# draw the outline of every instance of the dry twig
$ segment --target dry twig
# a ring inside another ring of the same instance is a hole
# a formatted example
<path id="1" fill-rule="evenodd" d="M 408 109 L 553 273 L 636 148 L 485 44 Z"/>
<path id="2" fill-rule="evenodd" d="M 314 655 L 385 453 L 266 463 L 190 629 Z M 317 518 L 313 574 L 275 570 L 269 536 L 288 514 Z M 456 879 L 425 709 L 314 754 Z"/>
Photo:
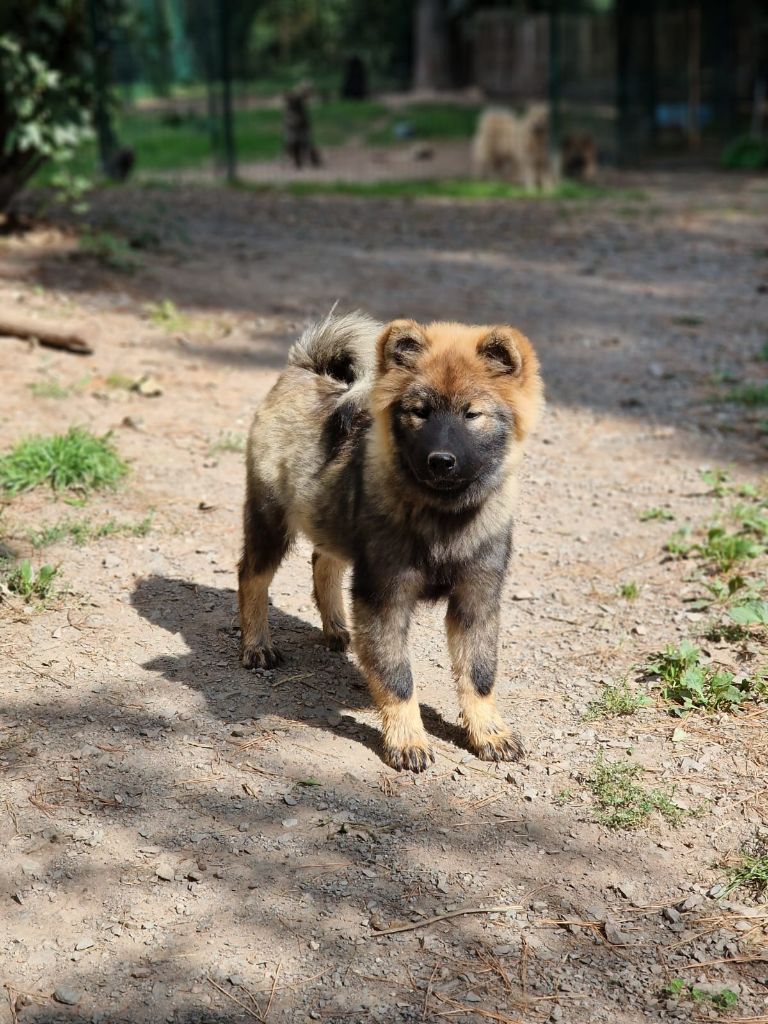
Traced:
<path id="1" fill-rule="evenodd" d="M 488 907 L 472 907 L 448 912 L 408 924 L 370 933 L 369 937 L 393 934 L 426 927 L 438 922 L 461 916 L 479 914 L 502 913 L 513 911 L 521 911 L 525 909 L 520 905 L 499 905 Z"/>

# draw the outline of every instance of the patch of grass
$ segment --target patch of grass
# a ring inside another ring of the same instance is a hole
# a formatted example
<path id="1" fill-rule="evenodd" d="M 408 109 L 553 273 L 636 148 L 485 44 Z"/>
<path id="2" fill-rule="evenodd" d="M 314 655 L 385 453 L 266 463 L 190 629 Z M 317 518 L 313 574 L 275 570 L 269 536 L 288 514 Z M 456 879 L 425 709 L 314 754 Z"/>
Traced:
<path id="1" fill-rule="evenodd" d="M 753 538 L 743 533 L 729 532 L 722 526 L 711 526 L 707 532 L 706 538 L 702 543 L 694 545 L 694 549 L 699 556 L 712 563 L 716 570 L 722 572 L 729 571 L 737 563 L 758 557 L 765 551 L 765 547 Z"/>
<path id="2" fill-rule="evenodd" d="M 34 436 L 20 442 L 7 454 L 0 458 L 0 488 L 12 496 L 44 484 L 50 484 L 55 490 L 80 489 L 87 491 L 113 486 L 126 474 L 128 467 L 115 450 L 109 434 L 98 437 L 82 427 L 70 427 L 66 434 L 47 436 Z"/>
<path id="3" fill-rule="evenodd" d="M 660 790 L 647 790 L 638 784 L 637 779 L 642 773 L 642 766 L 629 761 L 606 762 L 600 754 L 595 763 L 592 772 L 586 781 L 596 801 L 598 809 L 597 820 L 611 829 L 635 829 L 646 825 L 654 813 L 658 813 L 663 819 L 673 825 L 679 824 L 686 812 L 672 801 L 670 794 Z"/>
<path id="4" fill-rule="evenodd" d="M 64 386 L 54 379 L 46 379 L 29 385 L 29 389 L 33 396 L 40 398 L 63 399 L 69 397 L 71 393 L 71 388 Z"/>
<path id="5" fill-rule="evenodd" d="M 757 355 L 757 359 L 761 361 L 768 362 L 768 340 L 763 344 Z"/>
<path id="6" fill-rule="evenodd" d="M 729 479 L 729 475 L 726 470 L 719 468 L 698 471 L 700 478 L 704 484 L 706 484 L 712 494 L 719 497 L 725 496 L 728 491 L 727 483 Z"/>
<path id="7" fill-rule="evenodd" d="M 618 589 L 619 595 L 626 600 L 635 600 L 639 595 L 640 589 L 637 583 L 633 581 L 629 581 L 620 585 Z"/>
<path id="8" fill-rule="evenodd" d="M 663 996 L 679 999 L 689 999 L 694 1002 L 710 1002 L 716 1009 L 725 1010 L 735 1007 L 738 1003 L 738 996 L 734 991 L 728 988 L 724 988 L 720 991 L 715 993 L 706 992 L 681 978 L 674 978 L 662 990 Z"/>
<path id="9" fill-rule="evenodd" d="M 119 373 L 113 373 L 106 376 L 105 383 L 107 387 L 117 390 L 131 390 L 134 384 L 134 380 L 131 378 Z"/>
<path id="10" fill-rule="evenodd" d="M 81 255 L 95 260 L 107 268 L 129 273 L 139 268 L 139 263 L 134 255 L 128 242 L 124 239 L 108 231 L 89 232 L 79 237 L 78 246 Z"/>
<path id="11" fill-rule="evenodd" d="M 585 718 L 591 720 L 602 718 L 632 715 L 642 708 L 649 706 L 652 702 L 646 695 L 632 690 L 625 679 L 617 685 L 606 685 L 598 700 L 591 702 L 588 706 Z"/>
<path id="12" fill-rule="evenodd" d="M 43 603 L 52 597 L 54 580 L 58 572 L 58 568 L 47 564 L 35 570 L 28 558 L 7 572 L 6 583 L 8 590 L 18 595 L 27 603 L 38 602 Z"/>
<path id="13" fill-rule="evenodd" d="M 665 550 L 676 557 L 681 558 L 686 558 L 696 546 L 693 536 L 692 528 L 688 523 L 674 532 L 665 545 Z"/>
<path id="14" fill-rule="evenodd" d="M 157 303 L 151 303 L 146 306 L 147 317 L 151 323 L 171 333 L 179 333 L 189 329 L 189 318 L 180 312 L 173 301 L 165 299 Z"/>
<path id="15" fill-rule="evenodd" d="M 70 539 L 79 547 L 91 540 L 114 536 L 125 536 L 144 537 L 150 532 L 154 519 L 154 510 L 136 523 L 119 522 L 111 518 L 100 524 L 93 524 L 87 519 L 78 520 L 67 518 L 46 526 L 39 530 L 28 532 L 27 538 L 36 550 L 64 540 Z"/>
<path id="16" fill-rule="evenodd" d="M 747 384 L 732 389 L 727 396 L 727 401 L 750 407 L 759 407 L 768 406 L 768 382 L 758 384 L 754 383 Z"/>
<path id="17" fill-rule="evenodd" d="M 535 191 L 507 182 L 470 179 L 430 179 L 426 180 L 394 180 L 371 182 L 294 182 L 284 186 L 276 186 L 297 195 L 322 194 L 336 194 L 358 196 L 368 198 L 438 198 L 480 200 L 485 199 L 539 199 L 594 200 L 615 196 L 617 191 L 564 180 L 551 190 Z"/>
<path id="18" fill-rule="evenodd" d="M 703 662 L 700 650 L 688 641 L 682 641 L 678 646 L 668 645 L 666 649 L 651 658 L 646 667 L 648 673 L 659 678 L 661 683 L 660 693 L 663 699 L 672 705 L 671 714 L 680 715 L 688 711 L 699 710 L 712 713 L 721 711 L 732 712 L 746 702 L 761 700 L 768 696 L 768 684 L 764 675 L 738 678 L 731 672 Z"/>
<path id="19" fill-rule="evenodd" d="M 213 456 L 222 452 L 228 452 L 241 453 L 245 452 L 246 442 L 242 434 L 227 432 L 223 432 L 216 441 L 211 444 L 209 448 L 209 455 Z"/>
<path id="20" fill-rule="evenodd" d="M 768 888 L 768 850 L 763 842 L 757 844 L 757 849 L 752 851 L 742 850 L 736 863 L 727 870 L 727 881 L 724 888 L 718 898 L 726 897 L 740 888 L 746 888 L 758 895 L 764 894 Z"/>
<path id="21" fill-rule="evenodd" d="M 641 522 L 656 520 L 665 521 L 672 521 L 675 517 L 671 511 L 662 507 L 656 506 L 645 510 L 639 513 L 638 518 Z"/>

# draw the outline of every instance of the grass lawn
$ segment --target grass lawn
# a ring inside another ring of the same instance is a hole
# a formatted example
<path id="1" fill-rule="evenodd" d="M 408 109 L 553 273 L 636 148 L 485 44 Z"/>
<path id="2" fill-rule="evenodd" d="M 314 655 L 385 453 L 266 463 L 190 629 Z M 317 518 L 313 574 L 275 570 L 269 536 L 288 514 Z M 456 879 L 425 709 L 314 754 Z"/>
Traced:
<path id="1" fill-rule="evenodd" d="M 337 146 L 357 137 L 372 145 L 387 145 L 397 142 L 396 125 L 407 125 L 407 137 L 412 140 L 433 139 L 470 138 L 474 130 L 478 109 L 443 103 L 419 103 L 394 111 L 375 101 L 335 101 L 313 105 L 312 111 L 316 140 L 321 148 Z M 166 172 L 204 166 L 212 159 L 213 151 L 209 121 L 203 114 L 182 112 L 172 115 L 162 111 L 132 107 L 121 112 L 115 119 L 115 127 L 121 143 L 131 146 L 137 154 L 137 168 L 140 173 Z M 282 149 L 282 112 L 278 109 L 236 109 L 235 116 L 235 136 L 238 160 L 245 162 L 277 158 Z M 89 141 L 79 149 L 70 167 L 75 174 L 92 176 L 97 162 L 95 141 Z M 38 174 L 35 184 L 49 185 L 54 169 L 49 165 Z"/>

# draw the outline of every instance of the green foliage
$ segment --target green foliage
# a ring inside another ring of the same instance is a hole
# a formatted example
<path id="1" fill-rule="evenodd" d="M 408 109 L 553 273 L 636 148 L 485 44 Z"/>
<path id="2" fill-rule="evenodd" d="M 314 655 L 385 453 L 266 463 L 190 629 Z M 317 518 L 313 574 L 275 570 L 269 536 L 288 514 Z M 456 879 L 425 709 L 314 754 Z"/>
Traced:
<path id="1" fill-rule="evenodd" d="M 758 384 L 754 383 L 748 384 L 732 389 L 727 397 L 729 401 L 739 404 L 752 407 L 757 407 L 768 406 L 768 382 Z"/>
<path id="2" fill-rule="evenodd" d="M 744 626 L 751 626 L 755 625 L 764 626 L 768 626 L 768 601 L 764 600 L 756 600 L 737 605 L 729 609 L 728 613 L 731 619 L 738 624 Z"/>
<path id="3" fill-rule="evenodd" d="M 721 157 L 721 162 L 724 167 L 732 169 L 759 170 L 768 166 L 768 139 L 747 135 L 742 135 L 731 141 L 724 150 Z"/>
<path id="4" fill-rule="evenodd" d="M 34 436 L 17 444 L 10 452 L 0 458 L 0 488 L 13 495 L 47 483 L 57 490 L 78 488 L 86 491 L 113 486 L 125 475 L 128 467 L 115 450 L 109 434 L 99 438 L 82 427 L 70 427 L 66 434 L 47 436 Z"/>
<path id="5" fill-rule="evenodd" d="M 707 532 L 706 540 L 694 546 L 696 553 L 713 564 L 716 569 L 721 572 L 730 570 L 736 563 L 757 557 L 765 551 L 764 546 L 752 538 L 741 533 L 731 533 L 721 526 L 711 526 Z"/>
<path id="6" fill-rule="evenodd" d="M 662 994 L 667 997 L 679 999 L 689 999 L 693 1002 L 710 1002 L 715 1009 L 726 1010 L 735 1007 L 738 1003 L 738 995 L 732 990 L 724 987 L 720 992 L 714 993 L 706 992 L 680 978 L 673 978 L 662 990 Z"/>
<path id="7" fill-rule="evenodd" d="M 640 589 L 637 583 L 632 581 L 621 584 L 619 587 L 619 595 L 626 600 L 635 600 L 639 595 Z"/>
<path id="8" fill-rule="evenodd" d="M 649 706 L 652 702 L 646 695 L 632 690 L 625 679 L 616 685 L 607 685 L 597 700 L 590 703 L 585 716 L 588 720 L 611 717 L 632 715 L 642 708 Z"/>
<path id="9" fill-rule="evenodd" d="M 646 667 L 647 672 L 659 678 L 662 684 L 660 691 L 663 699 L 673 705 L 671 713 L 677 715 L 694 710 L 702 710 L 707 712 L 734 711 L 746 702 L 765 699 L 768 694 L 768 685 L 765 678 L 759 673 L 753 678 L 745 677 L 739 680 L 731 672 L 703 662 L 700 650 L 685 639 L 679 646 L 668 645 L 666 649 L 651 658 Z"/>
<path id="10" fill-rule="evenodd" d="M 25 602 L 30 603 L 37 601 L 43 603 L 52 596 L 54 580 L 58 572 L 58 568 L 46 564 L 35 570 L 29 560 L 25 560 L 8 572 L 6 578 L 6 584 L 9 590 L 22 598 Z"/>
<path id="11" fill-rule="evenodd" d="M 223 432 L 216 441 L 211 444 L 209 448 L 209 454 L 212 456 L 224 452 L 244 453 L 246 444 L 245 439 L 242 434 L 227 432 Z"/>
<path id="12" fill-rule="evenodd" d="M 745 850 L 741 852 L 738 862 L 727 871 L 727 882 L 719 897 L 728 896 L 736 890 L 743 887 L 749 889 L 759 894 L 765 893 L 768 888 L 768 853 L 763 848 L 752 852 Z"/>
<path id="13" fill-rule="evenodd" d="M 86 257 L 93 259 L 108 268 L 129 273 L 134 271 L 138 268 L 139 264 L 128 242 L 109 231 L 99 231 L 95 232 L 87 232 L 79 237 L 78 243 L 80 254 Z"/>
<path id="14" fill-rule="evenodd" d="M 189 326 L 189 319 L 180 312 L 172 301 L 167 298 L 157 303 L 149 303 L 146 308 L 147 318 L 155 325 L 162 328 L 170 333 L 178 333 L 187 330 Z"/>
<path id="15" fill-rule="evenodd" d="M 727 483 L 729 478 L 728 471 L 718 468 L 708 470 L 702 470 L 698 473 L 701 479 L 710 489 L 710 492 L 719 497 L 724 496 L 728 491 Z"/>
<path id="16" fill-rule="evenodd" d="M 110 518 L 103 523 L 94 525 L 87 519 L 76 520 L 71 518 L 66 518 L 37 530 L 28 532 L 27 538 L 36 550 L 70 538 L 79 547 L 93 539 L 99 539 L 112 536 L 125 536 L 144 537 L 151 531 L 155 511 L 151 511 L 146 517 L 134 523 L 122 523 Z"/>
<path id="17" fill-rule="evenodd" d="M 655 811 L 665 820 L 674 825 L 679 824 L 685 812 L 672 801 L 671 795 L 660 790 L 646 790 L 635 781 L 642 773 L 641 765 L 628 761 L 606 762 L 600 754 L 587 781 L 587 785 L 595 798 L 598 806 L 597 820 L 611 829 L 634 829 L 646 825 Z"/>
<path id="18" fill-rule="evenodd" d="M 71 393 L 71 389 L 62 385 L 55 379 L 46 379 L 29 385 L 29 389 L 34 397 L 43 398 L 61 399 L 69 397 Z"/>
<path id="19" fill-rule="evenodd" d="M 654 520 L 671 521 L 675 518 L 674 514 L 669 510 L 663 507 L 655 506 L 643 511 L 639 513 L 638 518 L 641 522 Z"/>
<path id="20" fill-rule="evenodd" d="M 70 160 L 78 146 L 91 134 L 88 118 L 92 81 L 86 14 L 82 0 L 8 0 L 0 9 L 0 184 L 0 210 L 5 208 L 15 194 L 44 161 L 53 159 L 60 165 Z"/>
<path id="21" fill-rule="evenodd" d="M 553 188 L 545 191 L 532 191 L 522 186 L 502 181 L 486 181 L 474 179 L 430 179 L 424 180 L 387 180 L 375 182 L 294 182 L 282 188 L 296 195 L 321 194 L 339 194 L 373 198 L 440 198 L 473 200 L 494 199 L 529 199 L 597 200 L 609 197 L 620 197 L 620 191 L 571 181 L 562 181 Z"/>
<path id="22" fill-rule="evenodd" d="M 692 536 L 692 528 L 689 524 L 680 528 L 673 533 L 665 545 L 665 550 L 677 557 L 682 558 L 686 558 L 696 546 Z"/>

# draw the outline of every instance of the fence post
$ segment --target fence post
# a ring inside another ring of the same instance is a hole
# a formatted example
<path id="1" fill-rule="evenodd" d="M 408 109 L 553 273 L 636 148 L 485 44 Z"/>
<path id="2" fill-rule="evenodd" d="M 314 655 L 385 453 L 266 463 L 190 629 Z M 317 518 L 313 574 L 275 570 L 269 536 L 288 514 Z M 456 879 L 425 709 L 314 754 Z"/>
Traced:
<path id="1" fill-rule="evenodd" d="M 227 180 L 231 185 L 236 179 L 236 155 L 232 103 L 231 57 L 230 6 L 231 0 L 218 0 L 220 60 L 220 70 L 222 94 L 223 138 L 224 144 Z"/>

